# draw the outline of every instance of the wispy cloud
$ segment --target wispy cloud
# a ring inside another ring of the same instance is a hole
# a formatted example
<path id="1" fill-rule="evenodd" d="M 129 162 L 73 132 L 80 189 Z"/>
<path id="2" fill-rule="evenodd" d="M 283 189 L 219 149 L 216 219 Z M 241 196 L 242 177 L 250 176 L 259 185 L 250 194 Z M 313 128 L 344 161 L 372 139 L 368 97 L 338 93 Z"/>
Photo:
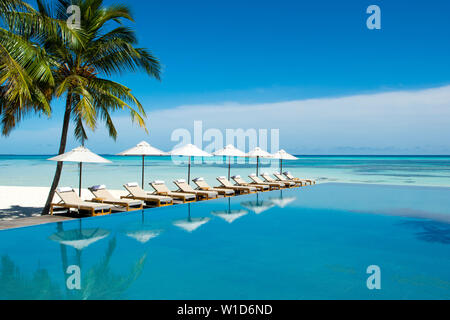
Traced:
<path id="1" fill-rule="evenodd" d="M 340 97 L 253 104 L 230 103 L 194 105 L 184 105 L 171 109 L 148 111 L 150 136 L 146 136 L 144 132 L 131 124 L 127 116 L 114 117 L 120 136 L 116 143 L 108 139 L 105 130 L 100 128 L 89 141 L 89 146 L 98 152 L 109 153 L 119 151 L 144 139 L 164 149 L 171 149 L 175 143 L 170 141 L 171 132 L 178 128 L 185 128 L 192 131 L 194 120 L 202 120 L 205 129 L 216 128 L 221 130 L 230 129 L 280 129 L 280 145 L 291 152 L 309 154 L 434 154 L 450 154 L 450 86 L 414 91 L 401 91 Z M 38 143 L 42 145 L 42 136 L 46 134 L 49 143 L 57 142 L 58 136 L 43 133 L 47 129 L 37 128 L 36 135 L 30 132 L 25 133 L 29 143 Z M 24 134 L 19 131 L 9 139 L 2 141 L 7 150 L 17 149 L 17 136 L 23 140 Z M 43 145 L 43 152 L 48 152 Z"/>

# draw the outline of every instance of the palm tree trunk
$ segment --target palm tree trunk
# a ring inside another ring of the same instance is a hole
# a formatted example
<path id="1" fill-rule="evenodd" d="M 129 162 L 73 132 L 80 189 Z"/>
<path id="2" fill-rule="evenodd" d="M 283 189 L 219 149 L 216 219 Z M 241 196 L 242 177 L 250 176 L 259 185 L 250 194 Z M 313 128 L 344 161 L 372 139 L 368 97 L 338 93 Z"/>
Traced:
<path id="1" fill-rule="evenodd" d="M 71 113 L 72 98 L 72 94 L 69 92 L 66 99 L 66 106 L 64 118 L 61 138 L 59 151 L 58 155 L 64 154 L 66 147 L 67 139 Z M 63 166 L 63 162 L 58 162 L 57 165 L 56 170 L 50 191 L 44 208 L 41 215 L 48 215 L 49 213 L 51 203 L 53 200 L 54 195 L 59 183 Z"/>

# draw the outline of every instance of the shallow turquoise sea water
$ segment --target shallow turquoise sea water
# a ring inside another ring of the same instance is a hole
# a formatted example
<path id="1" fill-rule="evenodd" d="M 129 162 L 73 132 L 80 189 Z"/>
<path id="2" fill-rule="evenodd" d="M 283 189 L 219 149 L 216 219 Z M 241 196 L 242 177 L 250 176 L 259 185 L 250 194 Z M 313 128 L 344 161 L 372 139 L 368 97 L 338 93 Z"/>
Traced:
<path id="1" fill-rule="evenodd" d="M 111 299 L 450 299 L 450 188 L 327 183 L 315 186 L 263 193 L 191 204 L 107 216 L 0 232 L 0 298 Z M 381 268 L 381 290 L 369 290 L 366 285 L 367 275 L 366 270 L 372 264 Z M 79 266 L 81 271 L 81 290 L 67 289 L 68 266 Z"/>
<path id="2" fill-rule="evenodd" d="M 450 156 L 301 156 L 297 161 L 284 161 L 284 169 L 289 170 L 295 175 L 315 179 L 321 182 L 338 182 L 436 186 L 450 186 Z M 0 155 L 0 185 L 23 186 L 44 186 L 48 187 L 51 183 L 56 163 L 45 160 L 51 156 L 10 156 Z M 141 181 L 141 159 L 137 157 L 106 156 L 113 163 L 104 165 L 96 164 L 85 164 L 83 171 L 83 186 L 105 184 L 110 188 L 121 189 L 123 184 L 128 182 Z M 170 185 L 174 179 L 187 178 L 187 163 L 176 163 L 169 157 L 146 157 L 146 181 L 161 179 L 166 181 Z M 227 175 L 228 166 L 226 159 L 220 158 L 205 159 L 195 159 L 192 169 L 192 177 L 203 176 L 213 184 L 217 175 Z M 67 163 L 64 167 L 60 185 L 77 187 L 78 183 L 78 165 Z M 246 177 L 255 170 L 256 165 L 254 159 L 239 159 L 237 163 L 232 164 L 232 174 L 239 174 Z M 273 172 L 278 170 L 278 161 L 272 161 L 262 160 L 261 171 Z"/>

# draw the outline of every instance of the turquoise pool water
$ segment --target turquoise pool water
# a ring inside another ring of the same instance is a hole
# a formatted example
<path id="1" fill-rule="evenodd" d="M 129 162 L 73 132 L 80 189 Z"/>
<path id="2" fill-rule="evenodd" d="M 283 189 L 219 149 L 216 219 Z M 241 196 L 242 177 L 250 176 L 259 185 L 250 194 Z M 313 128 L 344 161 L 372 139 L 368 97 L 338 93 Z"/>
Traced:
<path id="1" fill-rule="evenodd" d="M 55 299 L 450 299 L 450 188 L 442 188 L 328 183 L 304 188 L 270 192 L 170 207 L 5 231 L 0 232 L 0 298 Z M 381 271 L 381 290 L 369 290 L 365 284 L 369 275 L 365 271 L 369 265 L 378 265 Z M 70 266 L 80 267 L 80 290 L 66 285 L 70 275 L 66 272 Z"/>

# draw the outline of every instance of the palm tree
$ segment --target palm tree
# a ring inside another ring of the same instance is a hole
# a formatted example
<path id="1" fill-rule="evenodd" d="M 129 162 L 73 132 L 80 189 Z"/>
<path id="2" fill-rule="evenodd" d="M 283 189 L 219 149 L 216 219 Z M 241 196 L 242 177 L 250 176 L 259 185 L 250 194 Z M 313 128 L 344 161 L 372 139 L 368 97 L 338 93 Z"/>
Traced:
<path id="1" fill-rule="evenodd" d="M 66 37 L 58 33 L 46 37 L 42 42 L 42 47 L 50 58 L 55 82 L 54 96 L 59 97 L 65 96 L 65 110 L 59 151 L 59 155 L 65 152 L 69 125 L 73 121 L 75 137 L 83 143 L 88 138 L 86 128 L 95 130 L 98 118 L 104 122 L 112 138 L 116 140 L 117 132 L 111 117 L 111 112 L 126 109 L 130 111 L 132 119 L 145 129 L 145 112 L 141 104 L 132 93 L 130 89 L 119 83 L 106 79 L 114 74 L 120 74 L 126 71 L 144 70 L 150 77 L 160 80 L 160 65 L 158 60 L 147 50 L 143 48 L 136 48 L 137 41 L 134 30 L 121 24 L 124 20 L 133 21 L 129 8 L 123 5 L 116 5 L 105 7 L 102 0 L 78 0 L 72 1 L 58 0 L 55 10 L 51 10 L 49 6 L 38 0 L 39 12 L 42 17 L 59 20 L 67 19 L 66 9 L 71 5 L 78 5 L 81 11 L 81 28 L 76 32 L 78 36 Z M 57 166 L 50 192 L 42 214 L 48 214 L 50 205 L 59 182 L 63 165 L 60 161 Z"/>

